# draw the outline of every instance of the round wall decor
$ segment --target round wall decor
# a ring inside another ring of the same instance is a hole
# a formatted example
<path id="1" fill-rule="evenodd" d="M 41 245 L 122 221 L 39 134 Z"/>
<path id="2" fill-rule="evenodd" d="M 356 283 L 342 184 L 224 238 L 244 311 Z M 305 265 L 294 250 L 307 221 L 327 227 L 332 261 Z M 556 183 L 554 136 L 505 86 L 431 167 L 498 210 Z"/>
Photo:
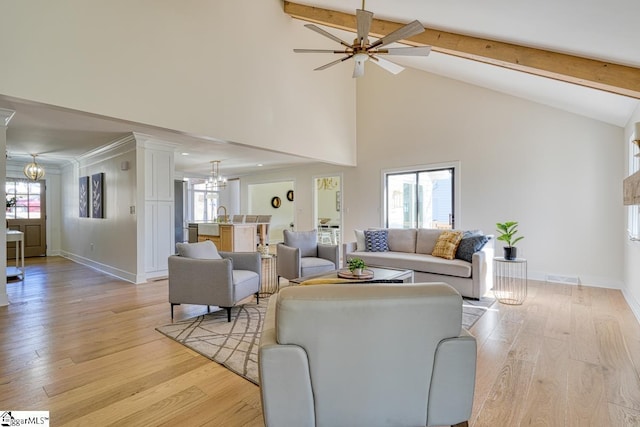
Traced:
<path id="1" fill-rule="evenodd" d="M 271 199 L 271 204 L 273 208 L 279 208 L 281 205 L 281 199 L 278 197 L 276 196 Z"/>
<path id="2" fill-rule="evenodd" d="M 293 190 L 289 190 L 287 193 L 287 200 L 292 201 L 294 200 L 294 192 Z"/>

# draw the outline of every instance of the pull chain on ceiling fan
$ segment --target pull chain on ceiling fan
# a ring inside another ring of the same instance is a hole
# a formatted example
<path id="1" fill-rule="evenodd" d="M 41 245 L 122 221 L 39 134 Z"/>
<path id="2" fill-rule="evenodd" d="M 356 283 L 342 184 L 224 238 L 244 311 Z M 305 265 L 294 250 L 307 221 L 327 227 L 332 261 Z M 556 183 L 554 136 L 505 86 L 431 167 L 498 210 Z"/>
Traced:
<path id="1" fill-rule="evenodd" d="M 421 23 L 416 20 L 377 40 L 370 44 L 368 38 L 373 18 L 373 13 L 364 9 L 365 5 L 363 0 L 361 9 L 356 9 L 357 37 L 351 45 L 314 24 L 306 24 L 305 27 L 322 35 L 344 46 L 344 50 L 310 49 L 293 49 L 297 53 L 327 53 L 342 54 L 346 56 L 314 69 L 323 70 L 352 58 L 355 62 L 353 75 L 354 79 L 364 75 L 364 64 L 369 59 L 384 69 L 394 74 L 401 72 L 404 68 L 397 64 L 383 58 L 379 55 L 428 56 L 431 50 L 431 46 L 394 48 L 382 49 L 383 47 L 395 42 L 414 36 L 425 31 Z"/>

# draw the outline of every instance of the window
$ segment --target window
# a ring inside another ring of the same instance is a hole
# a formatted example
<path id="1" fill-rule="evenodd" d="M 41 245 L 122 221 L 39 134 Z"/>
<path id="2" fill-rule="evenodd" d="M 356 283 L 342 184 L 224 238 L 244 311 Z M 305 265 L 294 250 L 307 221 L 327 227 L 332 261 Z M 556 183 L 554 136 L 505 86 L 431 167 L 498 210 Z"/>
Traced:
<path id="1" fill-rule="evenodd" d="M 629 239 L 636 241 L 640 240 L 640 210 L 638 205 L 632 205 L 628 207 L 628 229 Z M 629 150 L 629 176 L 632 175 L 640 170 L 640 149 L 632 140 Z"/>
<path id="2" fill-rule="evenodd" d="M 450 229 L 455 227 L 454 208 L 455 167 L 437 167 L 406 171 L 385 173 L 385 189 L 386 195 L 385 222 L 387 228 L 435 228 Z"/>
<path id="3" fill-rule="evenodd" d="M 217 216 L 218 200 L 218 193 L 216 192 L 207 191 L 206 185 L 206 181 L 199 183 L 194 183 L 190 186 L 193 206 L 193 221 L 210 221 L 215 220 Z"/>
<path id="4" fill-rule="evenodd" d="M 6 215 L 7 219 L 41 219 L 41 193 L 44 188 L 44 183 L 39 181 L 37 182 L 31 182 L 26 180 L 7 178 L 5 187 L 7 204 Z"/>

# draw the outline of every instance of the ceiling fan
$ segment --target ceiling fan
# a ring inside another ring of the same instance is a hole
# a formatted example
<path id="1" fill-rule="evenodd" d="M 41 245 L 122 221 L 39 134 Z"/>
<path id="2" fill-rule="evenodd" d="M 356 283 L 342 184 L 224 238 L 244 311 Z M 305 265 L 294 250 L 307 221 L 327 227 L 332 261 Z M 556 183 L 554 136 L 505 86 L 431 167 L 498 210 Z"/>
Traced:
<path id="1" fill-rule="evenodd" d="M 346 56 L 314 69 L 315 71 L 323 70 L 352 58 L 355 62 L 353 75 L 354 79 L 364 75 L 364 64 L 369 59 L 387 71 L 397 74 L 405 69 L 401 66 L 381 57 L 381 55 L 428 56 L 431 50 L 431 46 L 393 48 L 381 49 L 385 46 L 426 31 L 421 23 L 416 20 L 369 44 L 368 36 L 373 18 L 373 13 L 365 10 L 364 0 L 362 1 L 362 9 L 356 9 L 357 37 L 351 45 L 314 24 L 306 24 L 305 27 L 337 42 L 346 48 L 342 50 L 310 49 L 293 49 L 297 53 L 327 53 L 342 54 Z"/>

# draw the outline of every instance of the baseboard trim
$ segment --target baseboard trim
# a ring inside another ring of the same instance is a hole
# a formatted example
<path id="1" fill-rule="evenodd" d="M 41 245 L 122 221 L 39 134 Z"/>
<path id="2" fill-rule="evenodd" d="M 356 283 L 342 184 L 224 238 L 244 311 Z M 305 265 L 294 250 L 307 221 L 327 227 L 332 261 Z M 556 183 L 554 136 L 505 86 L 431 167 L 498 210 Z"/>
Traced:
<path id="1" fill-rule="evenodd" d="M 581 277 L 576 275 L 579 283 L 575 283 L 567 282 L 562 284 L 574 286 L 579 285 L 596 287 L 610 289 L 616 289 L 620 290 L 624 289 L 624 285 L 623 281 L 603 277 L 587 276 Z M 567 276 L 554 273 L 540 272 L 528 271 L 528 279 L 553 284 L 561 284 L 561 283 L 547 280 L 548 277 L 555 276 L 562 277 Z"/>
<path id="2" fill-rule="evenodd" d="M 622 288 L 622 293 L 627 303 L 631 309 L 638 322 L 640 323 L 640 304 L 626 288 Z"/>
<path id="3" fill-rule="evenodd" d="M 64 251 L 60 251 L 60 256 L 71 260 L 77 263 L 91 268 L 106 274 L 134 284 L 140 283 L 136 274 L 129 272 L 104 264 L 97 262 L 75 254 Z"/>

